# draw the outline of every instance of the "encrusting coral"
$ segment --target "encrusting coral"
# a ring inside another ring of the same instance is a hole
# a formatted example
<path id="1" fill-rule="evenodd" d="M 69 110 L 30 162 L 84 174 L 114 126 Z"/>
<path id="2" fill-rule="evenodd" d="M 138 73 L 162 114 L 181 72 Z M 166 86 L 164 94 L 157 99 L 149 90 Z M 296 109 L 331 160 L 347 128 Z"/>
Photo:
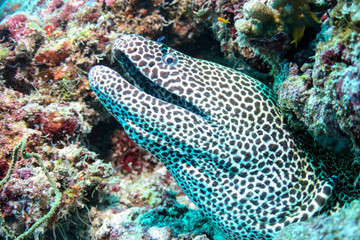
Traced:
<path id="1" fill-rule="evenodd" d="M 340 1 L 337 6 L 329 12 L 329 16 L 322 25 L 322 31 L 317 35 L 318 42 L 315 50 L 314 61 L 300 66 L 294 65 L 288 69 L 288 75 L 283 83 L 278 86 L 279 104 L 282 109 L 291 120 L 292 124 L 304 127 L 305 126 L 310 132 L 321 144 L 334 151 L 341 152 L 348 151 L 352 149 L 355 153 L 359 153 L 360 146 L 359 131 L 359 123 L 360 117 L 358 109 L 358 100 L 359 90 L 358 86 L 360 61 L 359 58 L 359 31 L 357 25 L 359 19 L 357 11 L 358 5 L 348 2 Z"/>
<path id="2" fill-rule="evenodd" d="M 32 225 L 32 226 L 19 236 L 15 236 L 14 231 L 6 223 L 4 218 L 4 214 L 0 212 L 0 224 L 4 229 L 8 236 L 17 240 L 25 239 L 25 238 L 30 236 L 41 224 L 46 223 L 52 218 L 60 204 L 62 196 L 58 189 L 57 185 L 51 177 L 48 171 L 45 167 L 44 163 L 39 155 L 35 153 L 26 153 L 26 140 L 22 139 L 20 143 L 14 148 L 12 156 L 12 160 L 9 167 L 6 175 L 0 182 L 0 189 L 3 188 L 6 183 L 8 183 L 13 171 L 15 163 L 18 161 L 20 152 L 22 158 L 27 159 L 34 158 L 39 165 L 41 169 L 45 175 L 53 190 L 55 194 L 55 198 L 48 212 Z M 4 202 L 4 196 L 2 196 L 3 200 Z"/>
<path id="3" fill-rule="evenodd" d="M 343 209 L 336 213 L 331 216 L 324 215 L 313 218 L 306 222 L 290 225 L 282 230 L 273 240 L 282 240 L 295 239 L 299 240 L 318 239 L 350 239 L 354 240 L 360 238 L 359 223 L 358 219 L 360 215 L 360 201 L 353 201 L 348 207 Z"/>
<path id="4" fill-rule="evenodd" d="M 282 0 L 275 0 L 271 1 L 250 1 L 244 4 L 243 9 L 243 17 L 235 21 L 235 27 L 238 34 L 237 41 L 240 47 L 248 47 L 254 50 L 256 55 L 266 60 L 271 66 L 272 70 L 276 75 L 280 71 L 282 62 L 280 58 L 291 48 L 290 44 L 294 44 L 296 49 L 301 40 L 304 36 L 305 30 L 316 25 L 319 21 L 310 7 L 310 3 L 319 8 L 320 3 L 312 3 L 315 1 L 306 0 L 298 1 L 292 0 L 288 1 Z"/>

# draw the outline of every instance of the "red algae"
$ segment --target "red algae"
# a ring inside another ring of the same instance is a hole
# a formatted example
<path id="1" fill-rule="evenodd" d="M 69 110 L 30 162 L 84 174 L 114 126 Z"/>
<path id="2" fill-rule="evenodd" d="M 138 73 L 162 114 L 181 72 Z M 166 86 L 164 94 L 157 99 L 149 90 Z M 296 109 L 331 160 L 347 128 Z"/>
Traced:
<path id="1" fill-rule="evenodd" d="M 124 173 L 136 173 L 138 176 L 143 170 L 150 171 L 155 166 L 157 162 L 153 159 L 149 158 L 151 156 L 147 152 L 135 144 L 126 134 L 124 130 L 116 130 L 113 135 L 112 140 L 112 145 L 113 145 L 112 149 L 113 153 L 112 152 L 111 158 L 114 163 L 115 169 L 119 169 Z"/>
<path id="2" fill-rule="evenodd" d="M 17 41 L 24 37 L 24 35 L 28 34 L 32 31 L 26 27 L 26 23 L 28 22 L 28 19 L 26 15 L 22 13 L 17 13 L 17 14 L 7 17 L 4 23 L 4 24 L 6 27 L 10 32 L 10 36 L 16 41 Z"/>
<path id="3" fill-rule="evenodd" d="M 80 127 L 78 119 L 74 118 L 63 119 L 59 118 L 61 114 L 54 112 L 56 113 L 43 114 L 45 113 L 35 113 L 34 120 L 33 124 L 37 124 L 40 131 L 43 132 L 44 136 L 47 136 L 48 139 L 56 139 L 64 137 L 68 135 L 73 135 L 75 131 L 78 131 Z"/>
<path id="4" fill-rule="evenodd" d="M 0 180 L 2 180 L 5 176 L 9 168 L 9 164 L 4 160 L 0 159 Z"/>
<path id="5" fill-rule="evenodd" d="M 70 55 L 69 50 L 70 52 L 70 46 L 68 42 L 64 41 L 63 42 L 57 43 L 51 43 L 54 44 L 50 49 L 48 49 L 44 48 L 39 50 L 36 55 L 35 54 L 34 60 L 36 64 L 45 64 L 49 66 L 59 65 L 61 63 Z M 53 46 L 57 46 L 54 48 Z"/>

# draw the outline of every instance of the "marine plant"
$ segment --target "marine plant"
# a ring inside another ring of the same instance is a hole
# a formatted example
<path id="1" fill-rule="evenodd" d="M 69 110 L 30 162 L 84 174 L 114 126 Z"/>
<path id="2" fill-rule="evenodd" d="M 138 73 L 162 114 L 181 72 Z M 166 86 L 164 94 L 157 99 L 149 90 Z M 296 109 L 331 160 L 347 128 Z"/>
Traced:
<path id="1" fill-rule="evenodd" d="M 22 158 L 27 159 L 34 158 L 40 166 L 46 177 L 54 190 L 55 196 L 55 200 L 47 214 L 46 214 L 41 218 L 22 234 L 18 236 L 16 236 L 14 231 L 7 225 L 3 216 L 0 211 L 0 224 L 6 232 L 7 236 L 13 239 L 20 240 L 30 236 L 35 230 L 37 228 L 42 224 L 47 222 L 53 216 L 60 204 L 62 196 L 56 185 L 55 181 L 51 178 L 49 174 L 47 169 L 45 168 L 44 163 L 40 157 L 40 155 L 36 153 L 27 153 L 25 147 L 26 149 L 26 139 L 22 139 L 20 143 L 13 149 L 12 158 L 8 171 L 6 175 L 0 182 L 0 188 L 2 188 L 9 180 L 12 174 L 15 164 L 19 158 L 19 152 Z"/>

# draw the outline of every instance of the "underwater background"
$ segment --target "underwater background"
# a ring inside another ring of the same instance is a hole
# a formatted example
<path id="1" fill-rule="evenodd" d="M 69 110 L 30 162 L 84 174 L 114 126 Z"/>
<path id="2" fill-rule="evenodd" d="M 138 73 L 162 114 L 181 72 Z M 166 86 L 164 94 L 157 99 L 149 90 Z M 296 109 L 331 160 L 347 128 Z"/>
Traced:
<path id="1" fill-rule="evenodd" d="M 312 142 L 321 146 L 322 150 L 337 154 L 347 154 L 352 157 L 354 165 L 358 165 L 360 149 L 360 1 L 286 0 L 172 0 L 93 0 L 17 1 L 0 1 L 0 208 L 0 239 L 80 239 L 213 240 L 228 239 L 207 220 L 181 190 L 165 167 L 152 156 L 131 141 L 120 124 L 115 121 L 99 102 L 88 81 L 88 72 L 93 65 L 102 64 L 122 72 L 111 51 L 113 42 L 123 34 L 135 33 L 153 40 L 162 39 L 167 45 L 191 56 L 223 64 L 243 72 L 267 84 L 278 96 L 277 104 L 292 133 L 308 132 Z M 331 216 L 321 215 L 304 222 L 292 224 L 278 233 L 275 239 L 360 239 L 360 201 L 354 201 Z"/>

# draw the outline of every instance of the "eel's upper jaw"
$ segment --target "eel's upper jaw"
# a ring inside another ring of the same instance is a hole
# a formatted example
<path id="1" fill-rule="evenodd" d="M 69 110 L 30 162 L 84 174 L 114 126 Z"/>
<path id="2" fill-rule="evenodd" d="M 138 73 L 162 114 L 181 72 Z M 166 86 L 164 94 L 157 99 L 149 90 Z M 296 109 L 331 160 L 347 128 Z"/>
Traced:
<path id="1" fill-rule="evenodd" d="M 128 35 L 123 35 L 119 38 L 115 40 L 115 42 L 113 46 L 113 52 L 117 49 L 121 49 L 121 46 L 123 46 L 131 41 L 133 37 L 137 37 L 136 35 L 130 34 Z"/>
<path id="2" fill-rule="evenodd" d="M 124 66 L 123 63 L 127 63 L 131 62 L 123 52 L 119 50 L 119 49 L 130 41 L 131 41 L 130 36 L 128 35 L 124 35 L 122 36 L 116 40 L 113 46 L 112 50 L 114 58 L 121 64 L 125 71 L 129 74 L 130 69 L 127 68 L 127 66 Z M 133 65 L 129 67 L 131 67 L 131 71 L 135 70 L 132 68 L 134 67 Z"/>
<path id="3" fill-rule="evenodd" d="M 139 89 L 156 98 L 164 101 L 178 106 L 185 109 L 206 119 L 210 118 L 202 110 L 195 105 L 183 98 L 173 93 L 166 89 L 162 86 L 158 85 L 154 79 L 150 79 L 140 71 L 138 69 L 135 65 L 133 61 L 129 59 L 128 55 L 124 52 L 126 48 L 127 44 L 129 44 L 136 39 L 141 38 L 136 35 L 123 35 L 121 38 L 117 39 L 113 47 L 113 54 L 115 58 L 121 65 L 124 70 L 132 80 L 132 81 Z"/>

